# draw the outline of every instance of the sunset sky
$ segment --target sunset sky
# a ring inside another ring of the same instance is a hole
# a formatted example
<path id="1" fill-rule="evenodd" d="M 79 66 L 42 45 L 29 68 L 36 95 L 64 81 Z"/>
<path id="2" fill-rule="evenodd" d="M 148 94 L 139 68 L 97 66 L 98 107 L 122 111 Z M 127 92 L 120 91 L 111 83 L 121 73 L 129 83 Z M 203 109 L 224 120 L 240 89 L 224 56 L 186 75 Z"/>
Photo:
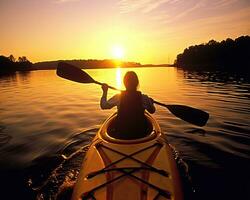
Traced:
<path id="1" fill-rule="evenodd" d="M 250 0 L 87 0 L 0 0 L 0 55 L 8 56 L 12 54 L 16 57 L 21 56 L 25 56 L 33 62 L 63 59 L 89 59 L 120 58 L 125 60 L 141 62 L 142 64 L 151 63 L 155 64 L 166 63 L 172 63 L 178 53 L 182 53 L 183 49 L 193 44 L 208 42 L 211 38 L 220 41 L 229 37 L 234 39 L 242 35 L 250 35 Z"/>

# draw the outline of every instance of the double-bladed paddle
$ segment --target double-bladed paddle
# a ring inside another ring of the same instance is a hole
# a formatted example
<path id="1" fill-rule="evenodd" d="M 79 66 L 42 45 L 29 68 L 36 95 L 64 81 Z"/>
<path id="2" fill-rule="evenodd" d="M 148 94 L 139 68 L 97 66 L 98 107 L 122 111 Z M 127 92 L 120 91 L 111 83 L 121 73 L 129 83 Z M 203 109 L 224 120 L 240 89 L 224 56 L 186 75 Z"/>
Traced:
<path id="1" fill-rule="evenodd" d="M 154 100 L 153 102 L 158 105 L 165 107 L 174 115 L 179 118 L 185 121 L 198 126 L 204 126 L 207 122 L 209 115 L 208 113 L 199 109 L 198 109 L 183 105 L 168 105 L 158 102 Z M 59 62 L 58 64 L 57 71 L 57 75 L 63 78 L 73 81 L 81 83 L 93 83 L 101 85 L 104 84 L 95 80 L 88 74 L 86 72 L 75 66 L 64 62 Z M 120 91 L 120 90 L 111 86 L 107 86 L 111 89 L 112 89 Z"/>

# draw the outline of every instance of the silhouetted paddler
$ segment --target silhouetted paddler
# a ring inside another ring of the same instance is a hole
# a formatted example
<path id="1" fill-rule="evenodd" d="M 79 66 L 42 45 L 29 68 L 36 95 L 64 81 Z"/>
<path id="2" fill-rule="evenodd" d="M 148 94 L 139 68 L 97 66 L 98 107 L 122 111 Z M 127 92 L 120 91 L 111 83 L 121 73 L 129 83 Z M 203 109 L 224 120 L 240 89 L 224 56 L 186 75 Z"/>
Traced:
<path id="1" fill-rule="evenodd" d="M 144 137 L 148 134 L 147 129 L 147 123 L 146 118 L 144 115 L 145 108 L 149 113 L 155 113 L 155 108 L 153 104 L 153 99 L 152 99 L 138 91 L 137 90 L 139 83 L 138 77 L 137 77 L 136 73 L 132 71 L 128 71 L 125 75 L 123 80 L 126 90 L 121 92 L 120 94 L 117 94 L 108 100 L 107 99 L 108 86 L 105 84 L 102 85 L 103 94 L 100 101 L 100 105 L 102 109 L 110 109 L 117 105 L 118 112 L 117 117 L 116 124 L 115 137 L 122 139 L 132 139 Z"/>

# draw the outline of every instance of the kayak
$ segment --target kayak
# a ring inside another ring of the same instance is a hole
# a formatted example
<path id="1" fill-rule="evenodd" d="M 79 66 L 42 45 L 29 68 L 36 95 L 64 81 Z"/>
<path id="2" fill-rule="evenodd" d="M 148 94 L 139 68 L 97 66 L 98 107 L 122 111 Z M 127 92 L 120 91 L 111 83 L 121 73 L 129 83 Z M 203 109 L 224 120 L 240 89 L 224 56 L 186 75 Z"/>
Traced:
<path id="1" fill-rule="evenodd" d="M 112 127 L 118 114 L 111 115 L 102 125 L 92 142 L 89 149 L 84 158 L 72 195 L 72 200 L 86 199 L 109 200 L 147 200 L 160 199 L 183 200 L 183 195 L 180 177 L 175 160 L 173 156 L 173 152 L 165 136 L 161 131 L 159 125 L 156 121 L 149 113 L 145 112 L 146 118 L 150 127 L 150 132 L 146 137 L 137 139 L 130 140 L 118 139 L 111 136 Z"/>

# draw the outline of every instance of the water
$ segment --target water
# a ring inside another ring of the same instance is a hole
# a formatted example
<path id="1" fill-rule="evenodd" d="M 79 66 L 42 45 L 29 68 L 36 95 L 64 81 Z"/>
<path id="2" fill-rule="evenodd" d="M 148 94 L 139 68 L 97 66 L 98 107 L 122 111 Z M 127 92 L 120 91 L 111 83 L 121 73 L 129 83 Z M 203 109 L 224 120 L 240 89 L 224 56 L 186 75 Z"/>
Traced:
<path id="1" fill-rule="evenodd" d="M 77 176 L 82 159 L 89 143 L 102 123 L 116 109 L 108 110 L 100 110 L 99 99 L 102 93 L 100 86 L 92 84 L 81 84 L 68 81 L 57 77 L 54 70 L 35 71 L 0 77 L 0 157 L 1 199 L 13 199 L 17 197 L 24 199 L 35 199 L 37 195 L 41 199 L 54 198 L 63 185 L 71 184 Z M 163 130 L 168 136 L 170 142 L 176 149 L 183 160 L 188 164 L 190 177 L 192 178 L 192 186 L 196 191 L 194 198 L 199 199 L 250 199 L 250 99 L 250 86 L 248 77 L 232 75 L 219 72 L 209 72 L 203 73 L 184 71 L 179 69 L 159 67 L 160 68 L 150 68 L 132 69 L 138 74 L 140 81 L 140 90 L 156 100 L 167 104 L 184 104 L 204 110 L 210 113 L 210 119 L 205 127 L 196 127 L 180 120 L 168 112 L 167 108 L 157 107 L 157 111 L 154 115 Z M 99 82 L 105 82 L 115 87 L 122 88 L 122 78 L 127 69 L 101 69 L 85 70 Z M 114 95 L 115 91 L 109 91 L 109 96 Z"/>

